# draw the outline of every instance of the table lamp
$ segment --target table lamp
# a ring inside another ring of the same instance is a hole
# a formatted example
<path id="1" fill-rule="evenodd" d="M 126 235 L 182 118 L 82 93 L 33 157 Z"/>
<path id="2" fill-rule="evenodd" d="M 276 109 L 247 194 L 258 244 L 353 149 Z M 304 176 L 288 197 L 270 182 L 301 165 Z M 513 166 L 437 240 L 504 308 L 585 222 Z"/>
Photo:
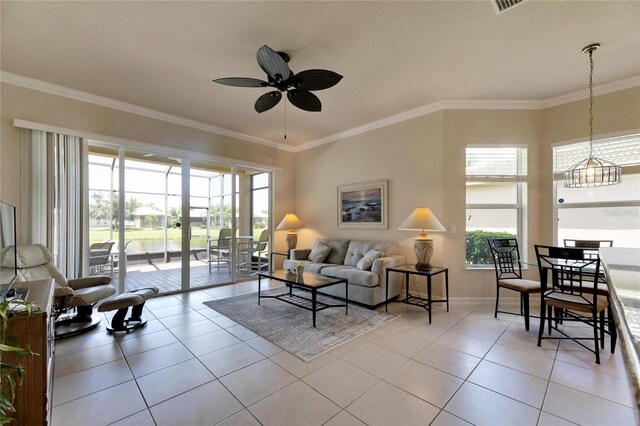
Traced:
<path id="1" fill-rule="evenodd" d="M 287 247 L 288 251 L 295 249 L 297 242 L 297 235 L 294 229 L 303 228 L 304 226 L 300 220 L 294 213 L 290 213 L 285 215 L 285 216 L 276 229 L 279 230 L 288 230 L 286 238 Z"/>
<path id="2" fill-rule="evenodd" d="M 435 232 L 444 232 L 446 230 L 429 208 L 423 207 L 418 207 L 403 222 L 398 229 L 401 230 L 420 231 L 419 237 L 414 238 L 414 248 L 417 259 L 415 267 L 418 270 L 424 270 L 432 268 L 430 261 L 433 253 L 433 240 L 429 238 L 426 231 Z"/>

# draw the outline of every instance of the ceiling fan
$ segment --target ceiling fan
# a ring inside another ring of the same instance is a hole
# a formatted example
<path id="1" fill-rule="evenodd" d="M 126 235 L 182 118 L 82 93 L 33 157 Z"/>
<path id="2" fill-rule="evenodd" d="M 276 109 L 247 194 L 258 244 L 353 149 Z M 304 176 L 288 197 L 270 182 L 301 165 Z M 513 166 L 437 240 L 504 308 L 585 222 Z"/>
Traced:
<path id="1" fill-rule="evenodd" d="M 257 51 L 257 62 L 267 75 L 267 81 L 252 78 L 240 77 L 220 78 L 212 81 L 220 84 L 239 87 L 272 88 L 276 89 L 260 96 L 256 101 L 254 107 L 258 113 L 265 112 L 278 104 L 282 98 L 282 93 L 286 91 L 288 100 L 295 106 L 305 111 L 316 112 L 321 111 L 322 106 L 318 97 L 311 91 L 323 90 L 334 86 L 344 77 L 332 71 L 319 69 L 311 69 L 294 74 L 287 64 L 290 59 L 289 55 L 283 52 L 277 52 L 265 45 Z"/>

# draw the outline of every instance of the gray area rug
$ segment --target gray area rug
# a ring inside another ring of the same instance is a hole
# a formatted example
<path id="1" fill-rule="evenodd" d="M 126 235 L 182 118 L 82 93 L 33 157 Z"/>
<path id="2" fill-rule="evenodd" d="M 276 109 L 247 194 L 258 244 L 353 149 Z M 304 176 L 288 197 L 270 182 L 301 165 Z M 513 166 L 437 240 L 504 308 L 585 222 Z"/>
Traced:
<path id="1" fill-rule="evenodd" d="M 309 361 L 322 354 L 397 317 L 396 315 L 373 310 L 350 304 L 347 316 L 344 308 L 328 308 L 317 313 L 316 328 L 312 327 L 312 312 L 276 299 L 262 299 L 259 306 L 257 302 L 257 293 L 253 293 L 229 298 L 204 302 L 204 304 L 245 327 L 279 347 L 304 361 Z M 318 300 L 330 304 L 339 304 L 343 302 L 324 296 L 318 296 Z M 263 290 L 262 295 L 271 295 L 284 293 L 285 289 Z M 310 293 L 299 290 L 293 293 L 310 298 Z"/>

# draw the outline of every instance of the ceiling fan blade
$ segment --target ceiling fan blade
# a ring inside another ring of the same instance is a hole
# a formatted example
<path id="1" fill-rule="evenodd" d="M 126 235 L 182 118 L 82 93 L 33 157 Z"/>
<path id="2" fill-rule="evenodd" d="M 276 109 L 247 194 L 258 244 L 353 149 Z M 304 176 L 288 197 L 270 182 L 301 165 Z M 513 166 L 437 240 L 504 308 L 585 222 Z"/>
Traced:
<path id="1" fill-rule="evenodd" d="M 261 96 L 256 100 L 255 105 L 255 110 L 259 113 L 264 112 L 272 108 L 277 105 L 280 101 L 282 97 L 281 91 L 273 91 L 265 94 Z"/>
<path id="2" fill-rule="evenodd" d="M 312 69 L 300 72 L 294 76 L 292 80 L 295 88 L 313 91 L 327 89 L 337 84 L 344 76 L 329 70 L 317 69 Z"/>
<path id="3" fill-rule="evenodd" d="M 321 111 L 321 103 L 318 97 L 312 93 L 306 90 L 297 89 L 289 90 L 287 96 L 290 102 L 295 106 L 306 111 L 317 112 Z"/>
<path id="4" fill-rule="evenodd" d="M 262 80 L 252 78 L 238 77 L 232 77 L 228 78 L 223 78 L 212 80 L 219 84 L 238 87 L 267 87 L 268 83 Z"/>
<path id="5" fill-rule="evenodd" d="M 257 60 L 261 68 L 275 81 L 285 81 L 290 77 L 291 73 L 286 61 L 275 51 L 265 45 L 259 49 L 257 53 Z"/>

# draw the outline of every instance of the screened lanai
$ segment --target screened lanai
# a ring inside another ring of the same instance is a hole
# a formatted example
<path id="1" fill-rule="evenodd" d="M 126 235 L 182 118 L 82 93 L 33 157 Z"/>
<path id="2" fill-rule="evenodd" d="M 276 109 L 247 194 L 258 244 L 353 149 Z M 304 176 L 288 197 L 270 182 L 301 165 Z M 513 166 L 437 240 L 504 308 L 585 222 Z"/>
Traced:
<path id="1" fill-rule="evenodd" d="M 269 230 L 270 216 L 270 173 L 232 166 L 204 162 L 193 162 L 157 154 L 125 151 L 90 145 L 88 160 L 89 237 L 91 274 L 113 274 L 118 281 L 123 277 L 125 291 L 153 285 L 165 293 L 232 282 L 258 271 L 241 269 L 242 260 L 236 250 L 240 241 L 253 241 Z M 122 235 L 125 255 L 120 255 Z M 269 258 L 264 249 L 261 254 L 264 261 Z M 105 261 L 104 254 L 104 250 L 110 250 Z M 186 266 L 189 270 L 187 275 L 183 270 Z"/>

